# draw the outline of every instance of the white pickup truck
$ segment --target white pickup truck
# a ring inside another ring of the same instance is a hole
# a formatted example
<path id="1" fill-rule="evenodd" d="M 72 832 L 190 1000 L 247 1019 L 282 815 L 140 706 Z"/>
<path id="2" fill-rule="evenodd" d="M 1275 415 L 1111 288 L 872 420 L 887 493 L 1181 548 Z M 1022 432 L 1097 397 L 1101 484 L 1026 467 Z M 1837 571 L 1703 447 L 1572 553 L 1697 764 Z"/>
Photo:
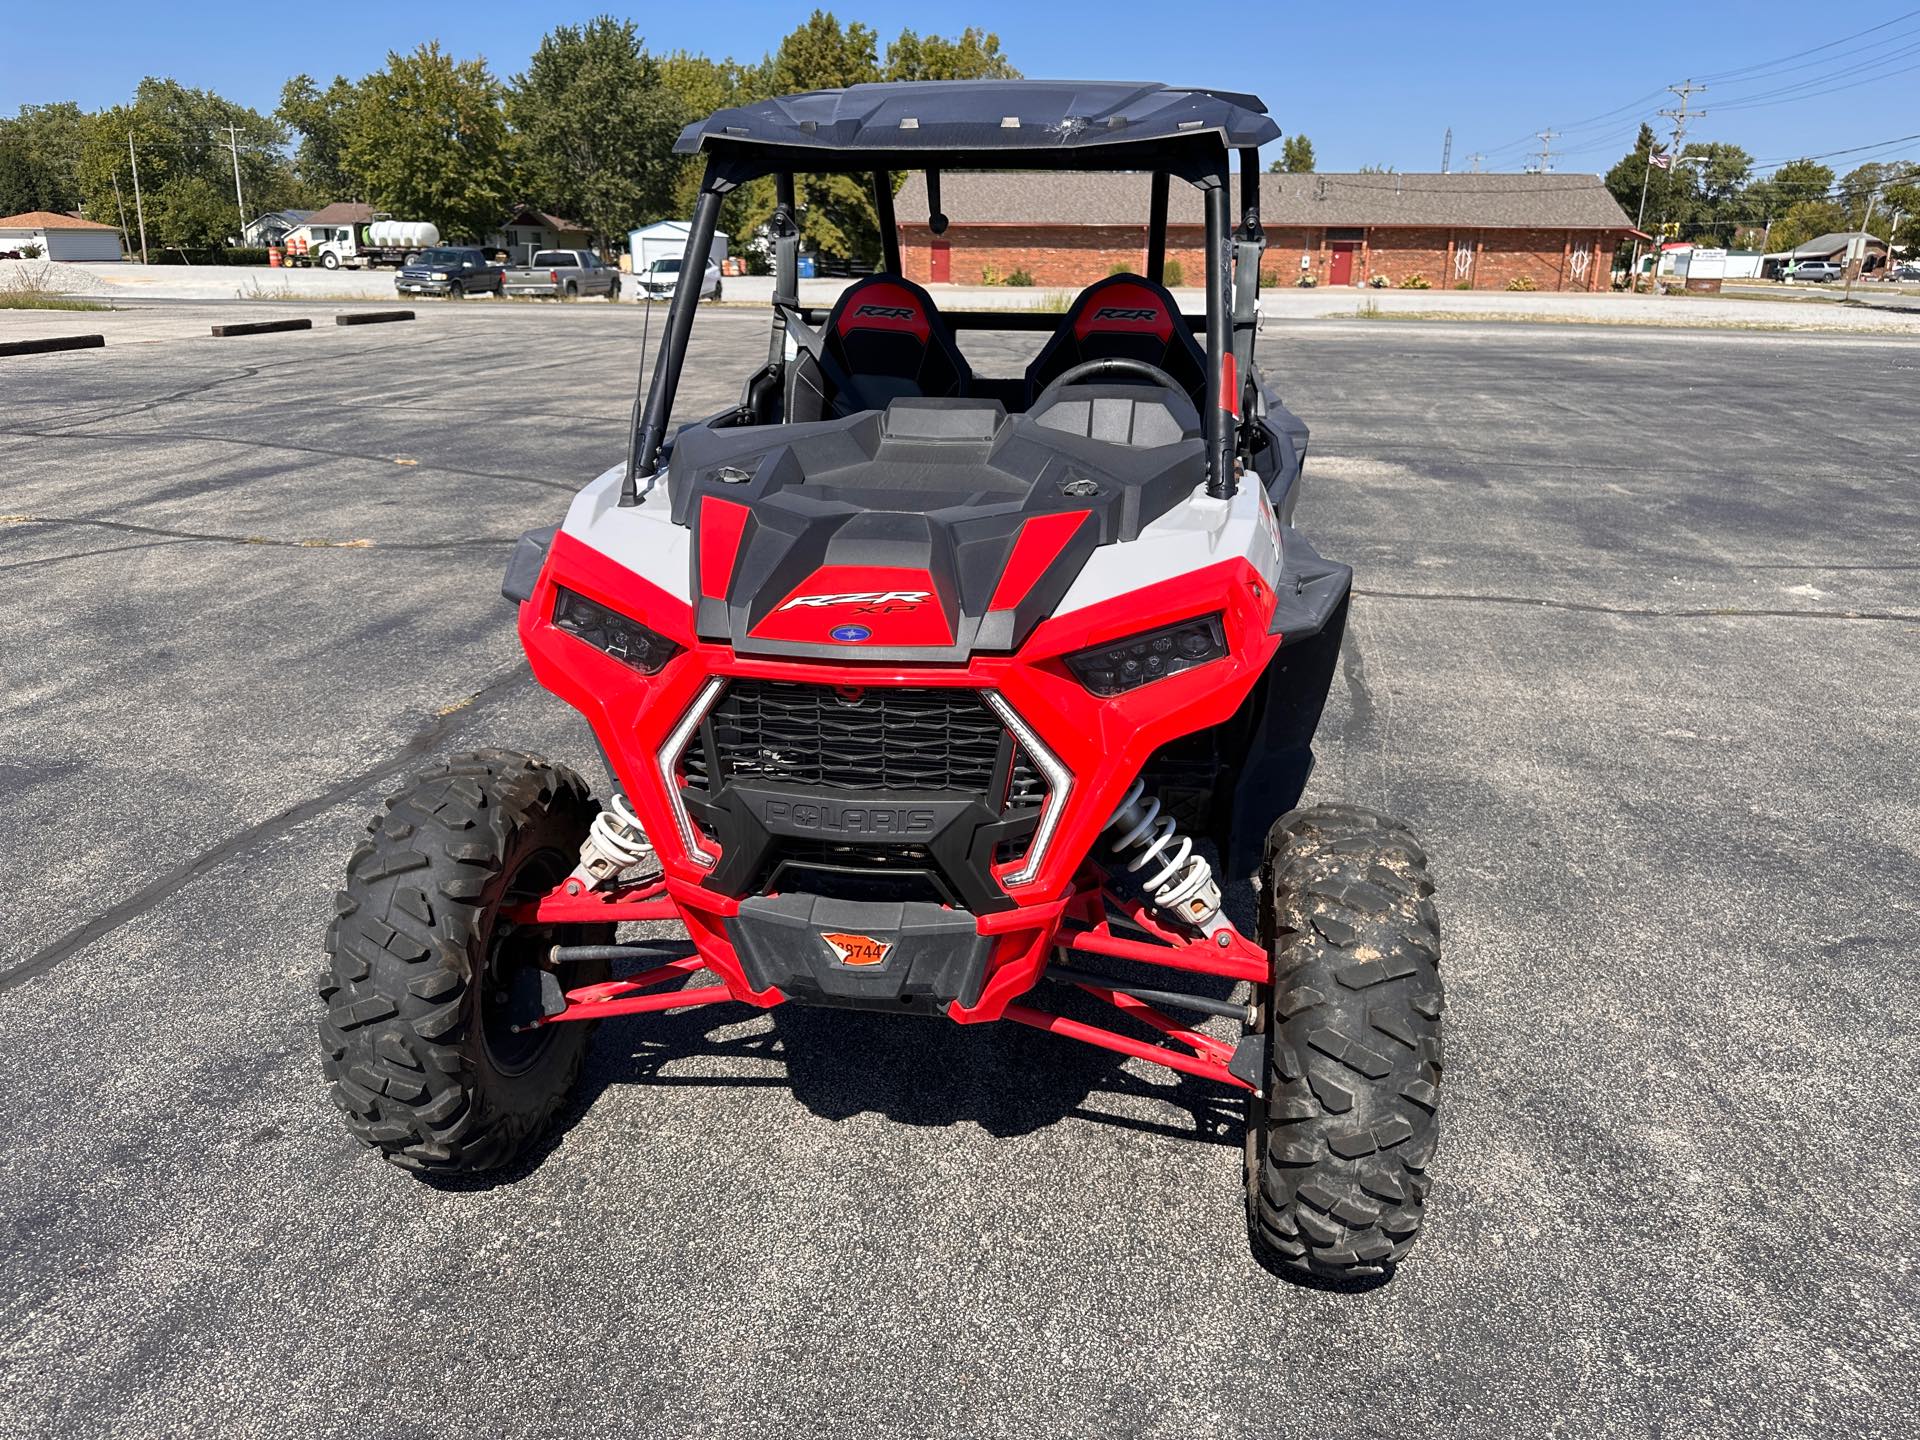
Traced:
<path id="1" fill-rule="evenodd" d="M 505 272 L 503 293 L 508 296 L 554 297 L 564 299 L 600 294 L 615 302 L 620 298 L 621 275 L 618 269 L 604 264 L 593 252 L 581 250 L 543 250 L 535 253 L 529 266 L 510 266 Z"/>

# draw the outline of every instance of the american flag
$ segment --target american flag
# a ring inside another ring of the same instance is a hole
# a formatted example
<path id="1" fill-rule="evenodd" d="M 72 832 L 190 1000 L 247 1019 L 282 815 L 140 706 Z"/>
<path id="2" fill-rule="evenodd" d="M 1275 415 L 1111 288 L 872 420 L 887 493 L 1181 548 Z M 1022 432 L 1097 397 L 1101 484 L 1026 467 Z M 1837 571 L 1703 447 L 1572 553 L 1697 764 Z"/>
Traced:
<path id="1" fill-rule="evenodd" d="M 1650 162 L 1654 167 L 1666 170 L 1671 167 L 1672 157 L 1666 153 L 1655 153 L 1650 156 Z"/>

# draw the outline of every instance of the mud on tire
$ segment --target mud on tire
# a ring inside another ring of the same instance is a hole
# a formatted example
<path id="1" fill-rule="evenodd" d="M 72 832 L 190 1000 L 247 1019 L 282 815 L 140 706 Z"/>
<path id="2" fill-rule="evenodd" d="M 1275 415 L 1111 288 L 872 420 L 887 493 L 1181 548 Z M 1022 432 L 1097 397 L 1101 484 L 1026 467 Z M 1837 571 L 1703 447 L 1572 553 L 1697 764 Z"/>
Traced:
<path id="1" fill-rule="evenodd" d="M 597 807 L 580 776 L 538 757 L 492 749 L 436 763 L 388 801 L 348 860 L 348 877 L 326 937 L 329 966 L 318 990 L 327 1010 L 319 1025 L 325 1075 L 352 1132 L 395 1164 L 421 1172 L 459 1173 L 494 1169 L 512 1162 L 543 1131 L 578 1077 L 592 1026 L 573 1022 L 514 1035 L 510 1021 L 538 1012 L 538 956 L 554 943 L 608 943 L 613 926 L 511 927 L 499 919 L 502 907 L 551 889 L 572 867 Z M 606 965 L 569 967 L 558 976 L 566 989 L 606 978 Z"/>
<path id="2" fill-rule="evenodd" d="M 1250 1239 L 1256 1256 L 1281 1272 L 1319 1280 L 1356 1281 L 1386 1275 L 1407 1255 L 1421 1227 L 1442 1071 L 1440 937 L 1425 854 L 1404 826 L 1364 809 L 1321 805 L 1288 813 L 1270 831 L 1262 874 L 1261 933 L 1274 963 L 1274 980 L 1260 995 L 1264 1023 L 1271 1029 L 1266 1096 L 1249 1101 L 1247 1202 Z"/>

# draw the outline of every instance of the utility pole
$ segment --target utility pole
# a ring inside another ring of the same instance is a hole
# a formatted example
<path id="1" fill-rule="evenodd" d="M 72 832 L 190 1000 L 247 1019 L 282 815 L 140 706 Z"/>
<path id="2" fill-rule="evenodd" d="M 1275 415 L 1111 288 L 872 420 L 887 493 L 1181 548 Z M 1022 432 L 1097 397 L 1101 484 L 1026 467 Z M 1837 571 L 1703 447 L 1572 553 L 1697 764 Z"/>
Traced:
<path id="1" fill-rule="evenodd" d="M 1467 157 L 1470 163 L 1471 172 L 1476 174 L 1480 173 L 1480 168 L 1481 162 L 1486 158 L 1483 154 L 1475 153 Z"/>
<path id="2" fill-rule="evenodd" d="M 128 134 L 129 152 L 132 171 L 132 177 L 136 200 L 136 206 L 141 244 L 142 264 L 149 264 L 146 234 L 144 226 L 144 214 L 138 175 L 137 158 L 134 147 L 133 132 L 130 127 Z"/>
<path id="3" fill-rule="evenodd" d="M 1536 133 L 1542 144 L 1539 166 L 1540 173 L 1550 173 L 1552 169 L 1550 143 L 1553 138 L 1557 138 L 1560 132 L 1555 132 L 1547 129 Z"/>
<path id="4" fill-rule="evenodd" d="M 1441 168 L 1441 174 L 1450 173 L 1450 162 L 1452 137 L 1451 128 L 1447 127 L 1443 143 L 1443 154 Z"/>
<path id="5" fill-rule="evenodd" d="M 123 245 L 129 254 L 131 250 L 131 240 L 127 232 L 125 221 L 123 199 L 118 186 L 117 165 L 112 174 L 112 181 L 116 199 L 116 207 L 119 218 L 119 226 L 123 239 Z"/>
<path id="6" fill-rule="evenodd" d="M 243 246 L 246 240 L 245 230 L 247 223 L 247 215 L 241 188 L 241 177 L 237 149 L 237 127 L 229 125 L 221 128 L 225 130 L 229 136 L 236 193 L 236 201 L 240 217 L 240 232 L 238 238 Z"/>
<path id="7" fill-rule="evenodd" d="M 1850 300 L 1853 283 L 1856 273 L 1864 270 L 1870 238 L 1864 238 L 1856 242 L 1850 241 L 1849 248 L 1858 243 L 1860 254 L 1858 266 L 1853 264 L 1850 257 L 1847 266 L 1847 280 L 1843 301 Z M 1875 190 L 1869 189 L 1865 215 L 1861 228 L 1863 236 L 1870 237 L 1869 228 L 1876 194 Z M 1888 251 L 1891 258 L 1891 243 Z"/>

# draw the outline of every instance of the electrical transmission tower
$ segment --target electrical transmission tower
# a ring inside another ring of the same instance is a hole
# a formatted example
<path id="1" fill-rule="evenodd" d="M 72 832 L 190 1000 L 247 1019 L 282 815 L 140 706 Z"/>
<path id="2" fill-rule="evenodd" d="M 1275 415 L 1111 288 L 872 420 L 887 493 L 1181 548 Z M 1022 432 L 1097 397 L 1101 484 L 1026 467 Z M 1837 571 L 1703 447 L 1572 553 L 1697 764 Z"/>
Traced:
<path id="1" fill-rule="evenodd" d="M 1441 168 L 1443 174 L 1450 173 L 1450 162 L 1452 137 L 1451 128 L 1447 127 L 1443 143 L 1443 154 Z"/>
<path id="2" fill-rule="evenodd" d="M 1538 167 L 1539 173 L 1550 173 L 1552 168 L 1550 143 L 1552 139 L 1558 137 L 1560 133 L 1547 129 L 1536 133 L 1542 144 Z"/>

